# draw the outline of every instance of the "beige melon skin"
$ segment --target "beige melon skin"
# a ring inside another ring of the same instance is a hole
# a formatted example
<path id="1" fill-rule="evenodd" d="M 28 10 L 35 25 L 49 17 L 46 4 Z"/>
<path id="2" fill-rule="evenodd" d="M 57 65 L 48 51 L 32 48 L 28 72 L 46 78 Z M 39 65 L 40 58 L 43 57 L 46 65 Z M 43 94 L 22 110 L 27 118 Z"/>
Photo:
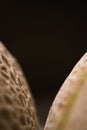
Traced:
<path id="1" fill-rule="evenodd" d="M 87 78 L 86 80 L 82 86 L 80 87 L 82 87 L 78 94 L 78 95 L 71 108 L 70 109 L 70 110 L 67 116 L 68 116 L 67 119 L 66 123 L 65 124 L 61 130 L 87 130 Z"/>
<path id="2" fill-rule="evenodd" d="M 33 98 L 31 94 L 31 92 L 27 83 L 20 67 L 18 63 L 15 58 L 11 55 L 1 42 L 0 43 L 0 130 L 39 130 L 39 125 L 36 112 L 34 103 Z"/>
<path id="3" fill-rule="evenodd" d="M 48 116 L 45 126 L 44 130 L 87 130 L 87 52 L 80 60 L 73 69 L 70 74 L 65 81 L 61 87 L 53 103 L 49 113 Z"/>

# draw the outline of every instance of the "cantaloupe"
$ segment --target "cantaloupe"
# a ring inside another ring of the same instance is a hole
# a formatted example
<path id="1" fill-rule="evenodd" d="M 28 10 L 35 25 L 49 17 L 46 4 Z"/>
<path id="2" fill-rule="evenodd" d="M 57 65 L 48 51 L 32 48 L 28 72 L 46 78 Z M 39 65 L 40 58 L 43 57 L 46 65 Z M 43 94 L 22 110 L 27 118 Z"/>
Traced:
<path id="1" fill-rule="evenodd" d="M 29 86 L 26 81 L 25 77 L 17 61 L 8 51 L 1 42 L 0 44 L 0 130 L 39 130 L 39 125 L 38 121 L 35 107 L 33 99 L 31 92 L 29 88 Z"/>

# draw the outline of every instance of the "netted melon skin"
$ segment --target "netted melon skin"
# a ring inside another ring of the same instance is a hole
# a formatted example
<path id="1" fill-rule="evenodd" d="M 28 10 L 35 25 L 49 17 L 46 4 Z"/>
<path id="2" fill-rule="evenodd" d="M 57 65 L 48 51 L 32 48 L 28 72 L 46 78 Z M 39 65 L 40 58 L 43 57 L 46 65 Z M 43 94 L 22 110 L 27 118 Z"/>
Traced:
<path id="1" fill-rule="evenodd" d="M 32 97 L 31 92 L 27 83 L 25 79 L 21 69 L 18 63 L 15 58 L 11 55 L 1 42 L 0 43 L 0 130 L 39 130 L 39 128 L 37 116 L 35 109 L 35 107 L 34 102 Z"/>

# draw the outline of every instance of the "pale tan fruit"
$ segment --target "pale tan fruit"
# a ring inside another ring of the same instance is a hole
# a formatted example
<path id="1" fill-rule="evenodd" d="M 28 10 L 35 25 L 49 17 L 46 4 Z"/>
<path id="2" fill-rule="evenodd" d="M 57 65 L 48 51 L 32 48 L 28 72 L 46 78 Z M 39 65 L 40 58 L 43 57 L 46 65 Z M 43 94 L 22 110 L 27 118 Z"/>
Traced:
<path id="1" fill-rule="evenodd" d="M 48 116 L 44 130 L 87 130 L 87 52 L 76 65 L 60 89 L 53 103 L 49 113 Z"/>
<path id="2" fill-rule="evenodd" d="M 15 58 L 11 55 L 1 42 L 0 43 L 0 130 L 39 130 L 39 128 L 37 116 L 34 103 L 33 98 L 31 94 L 31 92 L 27 83 L 20 67 L 18 63 Z"/>

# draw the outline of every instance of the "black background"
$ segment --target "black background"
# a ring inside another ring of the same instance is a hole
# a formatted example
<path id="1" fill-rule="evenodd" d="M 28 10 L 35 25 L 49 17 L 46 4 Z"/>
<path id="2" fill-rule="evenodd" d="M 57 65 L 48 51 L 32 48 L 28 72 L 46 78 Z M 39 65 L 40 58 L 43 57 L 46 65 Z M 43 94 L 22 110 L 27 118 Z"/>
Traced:
<path id="1" fill-rule="evenodd" d="M 29 82 L 33 95 L 35 99 L 40 119 L 42 123 L 44 123 L 49 109 L 52 102 L 57 92 L 61 85 L 72 69 L 73 67 L 80 58 L 87 50 L 87 12 L 86 3 L 75 2 L 71 3 L 67 2 L 62 2 L 58 3 L 52 2 L 41 3 L 37 2 L 33 2 L 29 3 L 20 1 L 19 4 L 16 0 L 15 2 L 8 1 L 1 4 L 0 3 L 1 9 L 0 7 L 1 12 L 0 21 L 0 39 L 17 59 L 21 65 L 28 82 Z"/>

